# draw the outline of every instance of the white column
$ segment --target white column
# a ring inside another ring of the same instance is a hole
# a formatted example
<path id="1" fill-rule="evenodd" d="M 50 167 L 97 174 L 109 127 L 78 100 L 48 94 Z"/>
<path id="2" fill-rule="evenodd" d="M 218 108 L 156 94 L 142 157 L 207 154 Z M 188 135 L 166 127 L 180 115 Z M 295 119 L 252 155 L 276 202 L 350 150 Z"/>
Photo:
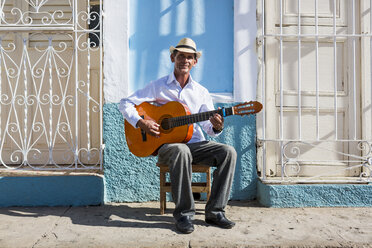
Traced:
<path id="1" fill-rule="evenodd" d="M 119 102 L 121 98 L 128 96 L 129 80 L 129 72 L 128 67 L 129 61 L 128 57 L 129 51 L 129 0 L 111 0 L 104 2 L 103 35 L 104 57 L 104 95 L 106 103 L 115 102 Z"/>
<path id="2" fill-rule="evenodd" d="M 256 40 L 256 34 L 257 30 L 256 23 L 256 0 L 234 0 L 234 93 L 234 101 L 247 101 L 256 99 L 257 71 Z"/>

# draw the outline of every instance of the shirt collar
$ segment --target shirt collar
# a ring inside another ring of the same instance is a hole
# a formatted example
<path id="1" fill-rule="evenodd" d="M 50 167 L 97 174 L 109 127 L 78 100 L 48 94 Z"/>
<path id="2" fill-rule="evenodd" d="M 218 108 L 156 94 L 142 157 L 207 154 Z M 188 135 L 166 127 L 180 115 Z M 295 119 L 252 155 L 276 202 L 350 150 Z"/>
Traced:
<path id="1" fill-rule="evenodd" d="M 173 71 L 168 77 L 167 83 L 168 85 L 172 83 L 176 83 L 177 81 L 175 77 Z M 189 85 L 191 86 L 193 84 L 194 80 L 192 78 L 191 74 L 189 74 L 189 77 L 187 85 L 191 84 Z"/>

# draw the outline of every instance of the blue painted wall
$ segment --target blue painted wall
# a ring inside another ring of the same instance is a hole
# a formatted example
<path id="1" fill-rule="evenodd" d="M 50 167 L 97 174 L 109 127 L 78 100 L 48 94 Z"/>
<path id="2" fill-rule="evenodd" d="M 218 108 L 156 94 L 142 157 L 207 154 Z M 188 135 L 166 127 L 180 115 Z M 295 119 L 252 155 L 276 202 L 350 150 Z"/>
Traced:
<path id="1" fill-rule="evenodd" d="M 173 66 L 170 60 L 169 49 L 171 45 L 176 46 L 180 39 L 184 37 L 191 37 L 197 44 L 198 50 L 202 50 L 203 54 L 197 65 L 192 72 L 193 78 L 208 88 L 210 92 L 214 93 L 221 92 L 233 93 L 233 18 L 234 20 L 233 0 L 130 0 L 130 10 L 129 71 L 130 92 L 142 88 L 151 81 L 169 74 L 173 70 Z"/>
<path id="2" fill-rule="evenodd" d="M 258 190 L 257 194 L 259 202 L 264 206 L 271 207 L 280 207 L 278 208 L 287 207 L 361 207 L 372 206 L 372 185 L 368 184 L 312 184 L 304 185 L 306 184 L 290 185 L 266 185 L 260 182 L 258 184 Z"/>
<path id="3" fill-rule="evenodd" d="M 15 206 L 63 206 L 98 205 L 104 203 L 104 184 L 103 177 L 95 176 L 46 176 L 42 177 L 0 177 L 0 207 Z"/>
<path id="4" fill-rule="evenodd" d="M 138 201 L 159 200 L 159 170 L 156 166 L 156 158 L 152 157 L 146 158 L 138 158 L 131 154 L 127 148 L 123 126 L 124 122 L 123 118 L 117 107 L 117 104 L 105 104 L 104 109 L 104 140 L 105 144 L 104 157 L 105 181 L 105 202 Z M 254 116 L 245 117 L 233 116 L 225 119 L 225 128 L 224 133 L 214 140 L 234 146 L 238 154 L 237 166 L 231 194 L 231 199 L 240 200 L 256 199 L 256 194 L 257 176 L 256 171 L 255 126 L 255 120 Z M 215 107 L 231 106 L 227 104 L 220 104 Z"/>

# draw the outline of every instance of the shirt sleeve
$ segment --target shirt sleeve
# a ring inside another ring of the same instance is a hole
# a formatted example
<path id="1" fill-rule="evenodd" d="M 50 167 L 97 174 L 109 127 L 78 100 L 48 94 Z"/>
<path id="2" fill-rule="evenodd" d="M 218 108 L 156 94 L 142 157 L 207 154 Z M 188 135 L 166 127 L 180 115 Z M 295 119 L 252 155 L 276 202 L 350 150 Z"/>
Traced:
<path id="1" fill-rule="evenodd" d="M 121 99 L 119 105 L 119 110 L 123 115 L 126 121 L 127 120 L 133 127 L 137 128 L 136 124 L 141 118 L 138 113 L 134 105 L 138 105 L 144 102 L 152 102 L 156 100 L 155 87 L 154 82 L 152 82 L 142 89 L 137 91 L 128 97 L 126 98 Z"/>
<path id="2" fill-rule="evenodd" d="M 205 94 L 204 104 L 202 104 L 199 112 L 205 112 L 215 110 L 212 98 L 207 90 Z M 211 122 L 209 120 L 207 121 L 201 122 L 200 124 L 202 128 L 208 135 L 212 137 L 216 137 L 220 135 L 222 132 L 215 133 L 213 130 L 213 126 Z"/>

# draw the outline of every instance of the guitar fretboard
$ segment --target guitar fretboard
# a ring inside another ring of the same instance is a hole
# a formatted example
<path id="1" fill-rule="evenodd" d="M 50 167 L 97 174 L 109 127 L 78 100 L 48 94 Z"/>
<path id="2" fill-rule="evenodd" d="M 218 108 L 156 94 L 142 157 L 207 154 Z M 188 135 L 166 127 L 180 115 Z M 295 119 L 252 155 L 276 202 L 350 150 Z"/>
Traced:
<path id="1" fill-rule="evenodd" d="M 222 116 L 226 116 L 233 115 L 233 111 L 231 106 L 230 108 L 223 108 L 221 109 L 194 114 L 170 118 L 168 120 L 169 128 L 177 127 L 194 123 L 205 121 L 207 120 L 216 113 L 220 114 Z"/>

